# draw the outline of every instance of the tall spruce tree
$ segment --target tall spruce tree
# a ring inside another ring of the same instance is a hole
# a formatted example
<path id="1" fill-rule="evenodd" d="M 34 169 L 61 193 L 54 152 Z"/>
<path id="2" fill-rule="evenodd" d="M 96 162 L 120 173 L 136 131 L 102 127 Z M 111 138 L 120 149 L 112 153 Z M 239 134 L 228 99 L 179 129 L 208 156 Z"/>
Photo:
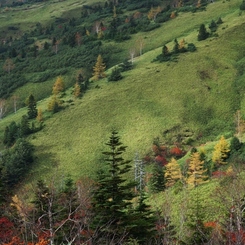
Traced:
<path id="1" fill-rule="evenodd" d="M 134 214 L 132 222 L 133 226 L 130 232 L 130 234 L 133 238 L 137 240 L 137 244 L 146 244 L 150 243 L 153 238 L 154 240 L 154 238 L 156 234 L 156 227 L 155 229 L 157 219 L 156 216 L 150 208 L 150 205 L 146 204 L 146 196 L 144 192 L 141 192 L 139 197 L 138 198 L 137 206 L 136 207 L 134 211 Z"/>
<path id="2" fill-rule="evenodd" d="M 132 218 L 132 205 L 131 201 L 134 196 L 133 189 L 135 187 L 135 183 L 126 180 L 125 176 L 131 169 L 130 160 L 123 160 L 122 154 L 126 151 L 126 146 L 123 146 L 116 131 L 112 131 L 109 141 L 105 144 L 109 147 L 109 151 L 103 152 L 105 159 L 104 166 L 101 166 L 100 170 L 97 174 L 96 188 L 93 193 L 92 202 L 92 209 L 94 214 L 92 226 L 96 235 L 94 238 L 94 244 L 110 244 L 108 243 L 118 244 L 122 237 L 126 237 L 132 225 L 130 221 Z"/>
<path id="3" fill-rule="evenodd" d="M 159 164 L 154 164 L 153 167 L 152 172 L 152 176 L 149 181 L 149 188 L 151 192 L 156 193 L 163 191 L 165 188 L 165 184 L 164 169 L 163 167 L 158 165 Z"/>
<path id="4" fill-rule="evenodd" d="M 28 114 L 28 118 L 31 119 L 36 118 L 37 114 L 36 102 L 34 97 L 31 93 L 27 100 Z"/>
<path id="5" fill-rule="evenodd" d="M 198 37 L 198 41 L 204 40 L 208 38 L 209 34 L 206 29 L 205 25 L 203 24 L 201 24 L 199 30 Z"/>

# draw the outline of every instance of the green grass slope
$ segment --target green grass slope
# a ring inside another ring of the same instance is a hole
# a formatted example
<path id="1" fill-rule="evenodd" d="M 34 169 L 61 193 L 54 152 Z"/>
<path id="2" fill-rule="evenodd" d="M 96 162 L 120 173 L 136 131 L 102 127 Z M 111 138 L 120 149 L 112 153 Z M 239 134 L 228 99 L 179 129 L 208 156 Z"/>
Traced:
<path id="1" fill-rule="evenodd" d="M 30 180 L 48 177 L 58 172 L 62 175 L 71 174 L 75 179 L 82 175 L 93 175 L 95 170 L 100 168 L 101 151 L 105 149 L 105 144 L 112 129 L 117 129 L 124 144 L 128 146 L 126 158 L 132 159 L 137 151 L 142 157 L 150 150 L 154 136 L 158 136 L 165 130 L 175 125 L 181 125 L 204 135 L 204 139 L 215 137 L 219 134 L 227 134 L 231 133 L 234 111 L 240 107 L 237 91 L 233 87 L 237 76 L 236 63 L 242 56 L 241 50 L 245 48 L 244 40 L 245 36 L 245 13 L 240 14 L 239 7 L 240 1 L 235 0 L 228 2 L 216 2 L 208 6 L 207 11 L 199 13 L 185 13 L 166 23 L 159 29 L 145 34 L 146 44 L 144 50 L 144 55 L 135 59 L 135 68 L 123 74 L 124 78 L 120 82 L 108 83 L 106 79 L 91 83 L 91 87 L 82 98 L 76 100 L 62 111 L 51 116 L 46 113 L 45 126 L 43 130 L 31 136 L 30 140 L 35 146 L 36 150 L 35 154 L 36 158 L 35 164 L 30 173 Z M 160 63 L 151 61 L 161 52 L 162 44 L 168 42 L 170 48 L 174 38 L 184 38 L 188 43 L 194 42 L 198 50 L 194 53 L 186 53 L 179 55 L 178 62 Z M 197 43 L 197 34 L 200 23 L 210 23 L 212 19 L 216 20 L 221 16 L 224 22 L 218 30 L 218 37 L 208 39 Z M 26 111 L 22 109 L 15 115 L 10 115 L 2 120 L 0 126 L 0 135 L 2 135 L 5 126 L 13 120 L 17 120 Z M 137 38 L 137 35 L 131 40 L 120 44 L 126 53 Z M 38 106 L 45 111 L 49 98 L 39 101 Z M 65 100 L 72 98 L 71 89 L 66 92 Z"/>

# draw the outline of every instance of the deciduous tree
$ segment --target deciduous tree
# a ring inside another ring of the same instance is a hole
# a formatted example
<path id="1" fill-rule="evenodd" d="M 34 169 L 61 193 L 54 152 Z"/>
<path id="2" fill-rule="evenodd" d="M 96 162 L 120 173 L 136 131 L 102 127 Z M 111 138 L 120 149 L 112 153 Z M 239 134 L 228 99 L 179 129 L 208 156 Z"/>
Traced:
<path id="1" fill-rule="evenodd" d="M 74 92 L 73 93 L 76 98 L 78 98 L 81 94 L 81 88 L 79 84 L 77 83 L 79 82 L 76 82 L 74 88 Z"/>
<path id="2" fill-rule="evenodd" d="M 218 165 L 218 166 L 221 165 L 226 164 L 226 161 L 225 161 L 228 157 L 228 155 L 230 151 L 230 146 L 228 142 L 224 137 L 225 136 L 221 136 L 221 137 L 218 143 L 215 145 L 212 158 L 212 161 Z"/>
<path id="3" fill-rule="evenodd" d="M 208 177 L 207 178 L 206 171 L 208 170 L 204 169 L 204 161 L 201 161 L 200 158 L 200 154 L 199 152 L 195 152 L 193 153 L 192 153 L 188 167 L 188 173 L 187 171 L 188 176 L 186 181 L 189 187 L 197 187 L 198 185 L 206 182 Z"/>
<path id="4" fill-rule="evenodd" d="M 13 60 L 9 58 L 7 58 L 4 64 L 3 69 L 10 74 L 10 73 L 14 68 L 15 66 Z"/>
<path id="5" fill-rule="evenodd" d="M 176 159 L 172 158 L 171 161 L 164 167 L 166 168 L 165 173 L 166 186 L 169 187 L 173 186 L 176 182 L 182 179 L 182 175 L 181 171 L 180 166 L 177 161 Z"/>
<path id="6" fill-rule="evenodd" d="M 7 103 L 5 99 L 0 99 L 0 120 L 1 120 L 7 111 Z"/>
<path id="7" fill-rule="evenodd" d="M 93 78 L 94 80 L 98 80 L 102 78 L 106 77 L 105 71 L 106 67 L 104 63 L 103 64 L 103 59 L 101 55 L 98 55 L 96 63 L 94 67 L 93 68 Z"/>
<path id="8" fill-rule="evenodd" d="M 58 77 L 55 82 L 53 86 L 52 94 L 53 93 L 55 95 L 59 94 L 60 92 L 64 91 L 65 87 L 63 79 L 61 76 L 58 76 Z"/>
<path id="9" fill-rule="evenodd" d="M 36 119 L 38 122 L 43 122 L 43 113 L 41 108 L 39 108 L 38 111 Z"/>

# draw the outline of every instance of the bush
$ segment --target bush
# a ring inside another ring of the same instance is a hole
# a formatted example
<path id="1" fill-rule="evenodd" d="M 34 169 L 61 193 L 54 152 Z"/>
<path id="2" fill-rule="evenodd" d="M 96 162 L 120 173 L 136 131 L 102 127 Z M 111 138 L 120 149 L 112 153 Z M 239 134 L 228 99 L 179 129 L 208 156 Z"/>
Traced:
<path id="1" fill-rule="evenodd" d="M 189 43 L 187 46 L 187 51 L 190 52 L 195 52 L 196 51 L 196 47 L 193 43 Z"/>
<path id="2" fill-rule="evenodd" d="M 240 6 L 240 10 L 245 10 L 245 0 L 243 0 L 242 4 Z"/>

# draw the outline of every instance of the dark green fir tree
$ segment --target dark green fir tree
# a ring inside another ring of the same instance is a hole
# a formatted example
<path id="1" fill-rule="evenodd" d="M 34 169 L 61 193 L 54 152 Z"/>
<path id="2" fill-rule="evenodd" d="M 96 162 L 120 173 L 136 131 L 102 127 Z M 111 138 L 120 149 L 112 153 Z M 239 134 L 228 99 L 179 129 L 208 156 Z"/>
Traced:
<path id="1" fill-rule="evenodd" d="M 134 195 L 133 190 L 135 186 L 134 182 L 127 181 L 125 174 L 128 174 L 131 169 L 130 160 L 123 160 L 122 154 L 126 151 L 126 146 L 123 146 L 116 131 L 112 131 L 109 141 L 105 144 L 109 147 L 109 151 L 102 152 L 105 157 L 104 166 L 100 166 L 100 172 L 97 173 L 96 187 L 93 193 L 92 202 L 93 220 L 92 227 L 95 233 L 93 244 L 120 244 L 121 239 L 126 239 L 132 226 L 131 222 L 133 213 L 131 200 L 133 199 Z"/>
<path id="2" fill-rule="evenodd" d="M 156 223 L 157 219 L 154 213 L 154 212 L 151 211 L 150 206 L 146 202 L 147 197 L 146 196 L 144 192 L 141 192 L 139 196 L 136 208 L 134 210 L 134 214 L 132 222 L 133 226 L 130 233 L 132 236 L 137 242 L 137 244 L 151 244 L 151 243 L 155 237 L 156 233 Z"/>
<path id="3" fill-rule="evenodd" d="M 198 41 L 204 40 L 208 38 L 209 37 L 209 33 L 208 33 L 204 24 L 201 24 L 199 30 L 198 37 Z"/>
<path id="4" fill-rule="evenodd" d="M 32 94 L 28 97 L 27 101 L 28 113 L 28 118 L 31 119 L 36 118 L 38 113 L 36 106 L 36 102 L 34 97 Z"/>
<path id="5" fill-rule="evenodd" d="M 113 68 L 111 75 L 108 77 L 108 81 L 118 81 L 122 79 L 123 77 L 119 68 L 118 67 L 114 67 L 116 68 Z"/>
<path id="6" fill-rule="evenodd" d="M 149 188 L 151 192 L 156 193 L 163 191 L 165 188 L 165 184 L 164 171 L 163 167 L 158 165 L 159 164 L 154 164 L 153 167 L 152 172 L 152 176 L 149 181 Z"/>

